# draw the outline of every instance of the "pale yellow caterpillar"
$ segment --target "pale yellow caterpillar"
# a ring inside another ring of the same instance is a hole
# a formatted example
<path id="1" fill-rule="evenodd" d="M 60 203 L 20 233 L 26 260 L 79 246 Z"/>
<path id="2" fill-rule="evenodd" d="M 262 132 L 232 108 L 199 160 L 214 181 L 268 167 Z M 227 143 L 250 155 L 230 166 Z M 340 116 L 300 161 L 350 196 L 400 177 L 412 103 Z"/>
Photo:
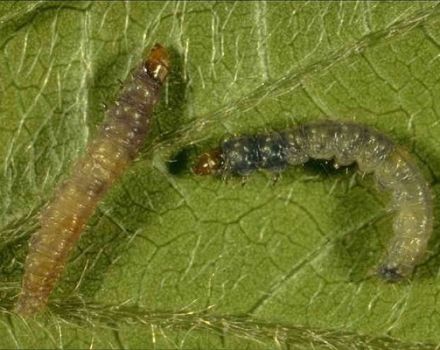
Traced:
<path id="1" fill-rule="evenodd" d="M 256 169 L 268 169 L 274 171 L 280 171 L 288 165 L 296 165 L 305 163 L 310 159 L 334 160 L 336 167 L 357 163 L 359 170 L 364 173 L 373 173 L 379 185 L 393 194 L 391 208 L 395 213 L 393 226 L 394 234 L 384 258 L 378 269 L 379 276 L 388 281 L 395 281 L 410 276 L 415 266 L 423 260 L 433 228 L 433 211 L 431 190 L 412 157 L 401 147 L 395 144 L 385 135 L 366 126 L 354 123 L 324 120 L 318 122 L 308 123 L 288 130 L 259 135 L 234 137 L 223 142 L 220 147 L 200 156 L 193 170 L 196 174 L 245 175 Z"/>
<path id="2" fill-rule="evenodd" d="M 52 200 L 41 214 L 39 230 L 32 236 L 26 261 L 21 293 L 14 311 L 24 316 L 32 315 L 43 309 L 63 270 L 68 257 L 88 220 L 93 213 L 99 201 L 137 155 L 149 131 L 153 109 L 159 99 L 161 88 L 169 71 L 169 59 L 167 51 L 157 43 L 150 52 L 147 58 L 136 68 L 123 86 L 119 96 L 106 112 L 106 118 L 95 139 L 90 142 L 85 155 L 75 163 L 69 178 L 61 184 Z"/>

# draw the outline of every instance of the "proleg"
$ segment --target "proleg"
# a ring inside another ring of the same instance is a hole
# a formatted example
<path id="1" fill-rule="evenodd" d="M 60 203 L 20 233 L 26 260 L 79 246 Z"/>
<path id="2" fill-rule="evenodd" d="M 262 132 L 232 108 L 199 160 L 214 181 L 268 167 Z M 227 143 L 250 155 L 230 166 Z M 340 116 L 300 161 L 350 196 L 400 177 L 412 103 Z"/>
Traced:
<path id="1" fill-rule="evenodd" d="M 70 177 L 61 184 L 50 202 L 40 215 L 40 229 L 31 237 L 28 254 L 26 258 L 21 292 L 14 311 L 23 316 L 30 316 L 44 309 L 51 293 L 60 277 L 68 258 L 87 222 L 95 211 L 97 204 L 111 186 L 123 173 L 137 155 L 149 131 L 154 107 L 159 100 L 161 90 L 170 69 L 169 57 L 165 48 L 157 43 L 143 61 L 133 71 L 122 87 L 118 99 L 107 109 L 105 119 L 97 134 L 96 138 L 90 141 L 84 156 L 73 165 Z"/>
<path id="2" fill-rule="evenodd" d="M 378 275 L 386 281 L 393 282 L 410 277 L 416 265 L 423 261 L 433 229 L 433 207 L 430 187 L 413 158 L 402 147 L 397 145 L 387 136 L 369 127 L 357 123 L 324 120 L 305 124 L 287 130 L 265 134 L 240 136 L 225 140 L 220 147 L 200 155 L 193 169 L 194 173 L 200 175 L 211 174 L 225 176 L 229 175 L 244 176 L 257 169 L 267 169 L 278 172 L 290 165 L 304 164 L 310 159 L 333 160 L 336 167 L 357 163 L 360 172 L 373 174 L 380 187 L 393 193 L 390 208 L 395 213 L 393 225 L 394 234 L 383 259 L 378 268 Z"/>

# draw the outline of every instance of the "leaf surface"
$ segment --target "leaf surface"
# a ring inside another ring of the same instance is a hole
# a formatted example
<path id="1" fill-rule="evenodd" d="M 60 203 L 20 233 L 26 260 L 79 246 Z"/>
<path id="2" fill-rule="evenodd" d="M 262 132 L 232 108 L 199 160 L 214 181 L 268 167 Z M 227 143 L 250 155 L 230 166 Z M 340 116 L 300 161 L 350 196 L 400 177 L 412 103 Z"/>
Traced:
<path id="1" fill-rule="evenodd" d="M 320 163 L 286 170 L 274 185 L 271 174 L 262 172 L 252 175 L 243 187 L 240 179 L 201 178 L 190 174 L 191 161 L 198 153 L 215 146 L 228 135 L 276 130 L 322 118 L 357 121 L 374 126 L 411 151 L 437 194 L 440 171 L 439 142 L 440 8 L 436 2 L 291 2 L 197 2 L 109 3 L 6 2 L 0 4 L 0 167 L 0 236 L 1 348 L 164 348 L 431 349 L 439 342 L 440 312 L 438 270 L 440 265 L 437 226 L 430 244 L 428 258 L 408 283 L 386 284 L 372 275 L 392 234 L 391 217 L 385 210 L 390 194 L 379 192 L 371 178 L 357 175 L 353 168 L 337 171 Z M 140 157 L 103 201 L 75 251 L 45 315 L 25 322 L 9 312 L 19 290 L 28 239 L 38 226 L 38 211 L 51 197 L 57 183 L 68 176 L 70 164 L 82 152 L 104 116 L 102 104 L 111 102 L 129 71 L 153 43 L 161 42 L 172 50 L 173 70 L 156 113 L 154 128 Z"/>

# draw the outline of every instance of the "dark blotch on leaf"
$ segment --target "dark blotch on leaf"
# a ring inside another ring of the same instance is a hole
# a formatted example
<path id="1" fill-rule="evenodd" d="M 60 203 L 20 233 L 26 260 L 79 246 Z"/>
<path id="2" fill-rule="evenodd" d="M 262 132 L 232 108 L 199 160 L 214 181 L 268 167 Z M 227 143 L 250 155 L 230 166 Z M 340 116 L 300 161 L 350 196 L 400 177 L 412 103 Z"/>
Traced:
<path id="1" fill-rule="evenodd" d="M 168 162 L 168 171 L 173 175 L 179 175 L 188 172 L 189 164 L 190 153 L 190 149 L 188 148 L 184 148 L 174 155 Z"/>

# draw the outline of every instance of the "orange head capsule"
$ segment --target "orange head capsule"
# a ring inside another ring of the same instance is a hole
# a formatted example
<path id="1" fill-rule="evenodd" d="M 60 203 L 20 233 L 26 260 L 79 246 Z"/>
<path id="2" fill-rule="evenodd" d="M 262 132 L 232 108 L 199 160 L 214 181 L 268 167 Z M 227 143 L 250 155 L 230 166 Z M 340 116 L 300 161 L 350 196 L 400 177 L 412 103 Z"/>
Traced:
<path id="1" fill-rule="evenodd" d="M 201 155 L 197 160 L 195 165 L 192 169 L 196 175 L 206 175 L 215 174 L 219 172 L 223 166 L 224 162 L 223 155 L 221 150 L 217 148 L 217 149 L 212 150 Z"/>
<path id="2" fill-rule="evenodd" d="M 164 82 L 169 72 L 170 68 L 170 61 L 168 51 L 160 44 L 156 43 L 150 52 L 145 63 L 145 67 L 149 75 L 154 79 L 162 83 Z"/>

